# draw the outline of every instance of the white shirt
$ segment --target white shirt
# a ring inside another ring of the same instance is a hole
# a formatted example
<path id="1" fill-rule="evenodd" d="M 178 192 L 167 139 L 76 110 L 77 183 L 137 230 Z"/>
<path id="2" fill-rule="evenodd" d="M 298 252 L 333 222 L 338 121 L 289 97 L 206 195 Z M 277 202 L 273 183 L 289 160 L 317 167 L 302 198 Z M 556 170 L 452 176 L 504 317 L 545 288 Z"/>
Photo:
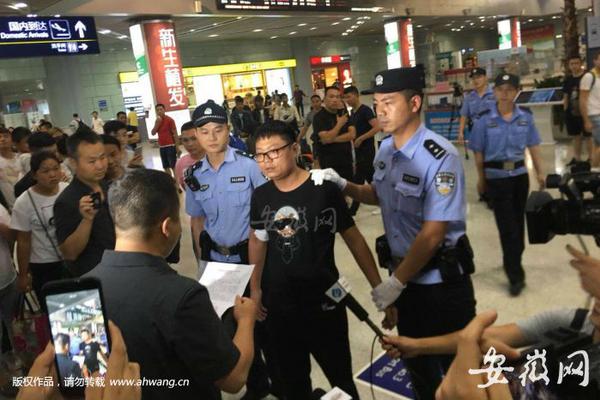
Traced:
<path id="1" fill-rule="evenodd" d="M 31 248 L 30 263 L 48 263 L 60 261 L 61 259 L 57 254 L 49 240 L 29 197 L 28 192 L 32 195 L 37 211 L 43 219 L 43 223 L 46 227 L 54 245 L 58 250 L 54 220 L 54 214 L 53 210 L 56 199 L 68 184 L 60 181 L 58 193 L 52 196 L 45 196 L 38 193 L 31 188 L 19 196 L 14 204 L 10 226 L 14 230 L 25 232 L 31 232 Z"/>
<path id="2" fill-rule="evenodd" d="M 582 77 L 580 83 L 580 90 L 589 91 L 589 95 L 587 105 L 587 111 L 589 116 L 600 115 L 600 76 L 596 75 L 596 79 L 592 87 L 592 82 L 594 81 L 593 70 L 585 73 Z"/>
<path id="3" fill-rule="evenodd" d="M 31 153 L 22 153 L 18 155 L 19 164 L 20 168 L 20 177 L 18 178 L 21 178 L 30 171 L 31 167 L 30 166 L 31 157 Z"/>
<path id="4" fill-rule="evenodd" d="M 14 189 L 15 184 L 17 183 L 21 175 L 21 171 L 19 159 L 16 155 L 11 159 L 8 159 L 0 156 L 0 189 L 11 209 L 15 202 Z"/>
<path id="5" fill-rule="evenodd" d="M 274 113 L 274 119 L 277 120 L 282 121 L 286 123 L 291 123 L 295 119 L 298 124 L 300 124 L 300 117 L 296 107 L 292 105 L 288 106 L 287 108 L 283 106 L 277 108 Z"/>
<path id="6" fill-rule="evenodd" d="M 104 122 L 100 117 L 96 118 L 93 118 L 92 116 L 92 130 L 98 134 L 102 134 L 104 133 L 103 128 Z"/>
<path id="7" fill-rule="evenodd" d="M 11 252 L 7 242 L 4 238 L 0 237 L 0 289 L 3 289 L 13 282 L 16 278 L 16 272 L 12 260 L 11 256 Z M 10 223 L 10 216 L 7 210 L 0 204 L 0 223 L 4 224 L 8 226 Z"/>

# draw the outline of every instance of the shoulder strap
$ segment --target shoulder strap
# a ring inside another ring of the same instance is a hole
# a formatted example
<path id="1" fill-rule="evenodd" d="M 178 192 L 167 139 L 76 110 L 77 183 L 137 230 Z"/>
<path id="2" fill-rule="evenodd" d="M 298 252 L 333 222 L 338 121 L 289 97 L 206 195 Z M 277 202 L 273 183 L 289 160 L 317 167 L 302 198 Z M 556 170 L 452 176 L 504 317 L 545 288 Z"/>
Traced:
<path id="1" fill-rule="evenodd" d="M 27 192 L 28 196 L 36 214 L 45 232 L 46 236 L 53 248 L 56 254 L 59 258 L 59 259 L 63 260 L 63 258 L 61 254 L 58 250 L 52 239 L 41 215 L 37 208 L 37 207 L 31 194 L 29 189 L 25 192 Z"/>
<path id="2" fill-rule="evenodd" d="M 583 308 L 580 308 L 576 309 L 575 315 L 571 323 L 570 328 L 577 331 L 580 331 L 583 326 L 589 310 Z"/>
<path id="3" fill-rule="evenodd" d="M 432 139 L 426 139 L 423 144 L 424 146 L 431 155 L 436 159 L 441 159 L 447 152 L 445 149 Z"/>

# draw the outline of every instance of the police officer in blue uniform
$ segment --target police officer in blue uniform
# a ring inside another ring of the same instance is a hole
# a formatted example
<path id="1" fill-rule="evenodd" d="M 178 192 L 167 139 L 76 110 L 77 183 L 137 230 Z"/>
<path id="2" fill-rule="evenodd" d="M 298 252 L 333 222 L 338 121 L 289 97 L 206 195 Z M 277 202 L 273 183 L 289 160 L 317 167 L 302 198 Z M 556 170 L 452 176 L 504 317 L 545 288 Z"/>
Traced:
<path id="1" fill-rule="evenodd" d="M 202 262 L 212 261 L 248 264 L 248 241 L 250 225 L 250 201 L 254 189 L 267 181 L 251 155 L 235 149 L 228 145 L 230 139 L 226 110 L 209 99 L 208 103 L 198 106 L 191 117 L 196 129 L 196 138 L 207 154 L 203 159 L 186 170 L 184 177 L 186 185 L 186 211 L 191 216 L 192 234 L 194 244 Z M 269 393 L 269 384 L 264 364 L 261 359 L 258 345 L 255 358 L 248 381 L 248 392 L 244 399 L 262 398 Z"/>
<path id="2" fill-rule="evenodd" d="M 496 77 L 494 91 L 498 103 L 488 110 L 483 110 L 475 121 L 469 144 L 470 149 L 475 152 L 475 158 L 479 179 L 477 187 L 480 194 L 485 192 L 491 200 L 500 237 L 503 254 L 503 265 L 510 284 L 509 292 L 513 296 L 518 296 L 525 286 L 525 273 L 522 266 L 522 256 L 525 246 L 524 238 L 525 224 L 525 208 L 529 187 L 529 178 L 525 160 L 525 149 L 529 150 L 540 188 L 544 188 L 545 178 L 542 172 L 542 164 L 539 147 L 540 137 L 530 111 L 513 103 L 519 89 L 519 77 L 503 73 Z"/>
<path id="3" fill-rule="evenodd" d="M 315 170 L 312 178 L 316 180 L 324 179 L 336 182 L 345 194 L 363 203 L 380 204 L 388 247 L 386 251 L 381 238 L 377 246 L 379 258 L 390 269 L 390 277 L 372 291 L 372 297 L 379 311 L 394 303 L 398 310 L 398 333 L 412 337 L 425 337 L 432 334 L 443 334 L 462 329 L 475 315 L 475 300 L 470 274 L 474 271 L 473 254 L 465 234 L 466 222 L 465 180 L 461 159 L 455 147 L 445 139 L 423 126 L 419 115 L 423 99 L 424 71 L 419 67 L 394 69 L 380 72 L 375 76 L 374 87 L 366 93 L 374 93 L 378 121 L 383 131 L 392 135 L 382 142 L 374 162 L 375 171 L 372 184 L 356 185 L 340 177 L 332 170 Z M 433 399 L 438 386 L 453 357 L 449 355 L 416 357 L 405 360 L 418 399 Z"/>
<path id="4" fill-rule="evenodd" d="M 464 98 L 460 113 L 460 119 L 458 137 L 458 142 L 463 142 L 465 129 L 467 127 L 471 132 L 473 122 L 478 115 L 483 111 L 492 107 L 495 103 L 495 99 L 493 89 L 489 86 L 485 68 L 477 67 L 472 69 L 469 76 L 472 80 L 473 90 L 467 93 Z"/>

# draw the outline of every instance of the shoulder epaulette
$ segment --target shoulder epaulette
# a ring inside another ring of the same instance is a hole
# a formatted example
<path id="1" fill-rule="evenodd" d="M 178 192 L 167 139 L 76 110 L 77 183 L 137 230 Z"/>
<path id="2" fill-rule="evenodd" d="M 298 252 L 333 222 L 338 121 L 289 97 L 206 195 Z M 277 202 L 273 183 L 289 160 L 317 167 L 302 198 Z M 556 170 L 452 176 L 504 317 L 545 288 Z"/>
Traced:
<path id="1" fill-rule="evenodd" d="M 236 150 L 236 154 L 252 159 L 254 159 L 254 155 L 250 153 L 239 150 Z"/>
<path id="2" fill-rule="evenodd" d="M 424 141 L 424 146 L 431 154 L 435 159 L 441 159 L 447 152 L 445 149 L 432 139 L 428 139 Z"/>
<path id="3" fill-rule="evenodd" d="M 519 109 L 529 114 L 532 114 L 532 112 L 530 108 L 528 107 L 523 106 L 519 106 Z"/>
<path id="4" fill-rule="evenodd" d="M 491 110 L 489 109 L 490 108 L 483 110 L 476 114 L 476 118 L 480 118 L 485 115 L 490 113 Z"/>

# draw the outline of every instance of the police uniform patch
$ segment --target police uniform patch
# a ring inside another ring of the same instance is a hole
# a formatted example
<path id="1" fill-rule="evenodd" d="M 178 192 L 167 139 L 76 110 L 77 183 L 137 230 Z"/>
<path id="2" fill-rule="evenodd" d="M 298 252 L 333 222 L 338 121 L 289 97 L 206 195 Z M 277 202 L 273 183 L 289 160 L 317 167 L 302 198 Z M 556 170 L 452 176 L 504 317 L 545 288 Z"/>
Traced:
<path id="1" fill-rule="evenodd" d="M 434 158 L 439 160 L 440 159 L 446 154 L 446 150 L 433 140 L 429 139 L 424 141 L 424 147 L 431 153 Z"/>
<path id="2" fill-rule="evenodd" d="M 518 125 L 519 126 L 528 126 L 529 124 L 530 123 L 526 120 L 519 120 Z"/>
<path id="3" fill-rule="evenodd" d="M 435 177 L 435 185 L 438 193 L 444 196 L 449 195 L 453 190 L 456 182 L 456 178 L 454 173 L 450 172 L 438 172 Z"/>
<path id="4" fill-rule="evenodd" d="M 246 181 L 246 177 L 244 176 L 239 176 L 235 177 L 231 177 L 230 180 L 231 183 L 242 183 Z"/>
<path id="5" fill-rule="evenodd" d="M 204 191 L 205 191 L 209 188 L 209 184 L 202 184 L 199 188 L 199 190 L 203 192 Z"/>
<path id="6" fill-rule="evenodd" d="M 248 157 L 246 158 L 254 159 L 254 155 L 250 153 L 239 150 L 235 150 L 237 151 L 235 153 L 241 156 Z"/>
<path id="7" fill-rule="evenodd" d="M 418 185 L 420 181 L 420 178 L 407 174 L 403 174 L 402 179 L 403 182 L 413 185 Z"/>
<path id="8" fill-rule="evenodd" d="M 383 170 L 384 168 L 385 170 L 385 163 L 383 161 L 379 161 L 377 165 L 379 169 Z"/>

